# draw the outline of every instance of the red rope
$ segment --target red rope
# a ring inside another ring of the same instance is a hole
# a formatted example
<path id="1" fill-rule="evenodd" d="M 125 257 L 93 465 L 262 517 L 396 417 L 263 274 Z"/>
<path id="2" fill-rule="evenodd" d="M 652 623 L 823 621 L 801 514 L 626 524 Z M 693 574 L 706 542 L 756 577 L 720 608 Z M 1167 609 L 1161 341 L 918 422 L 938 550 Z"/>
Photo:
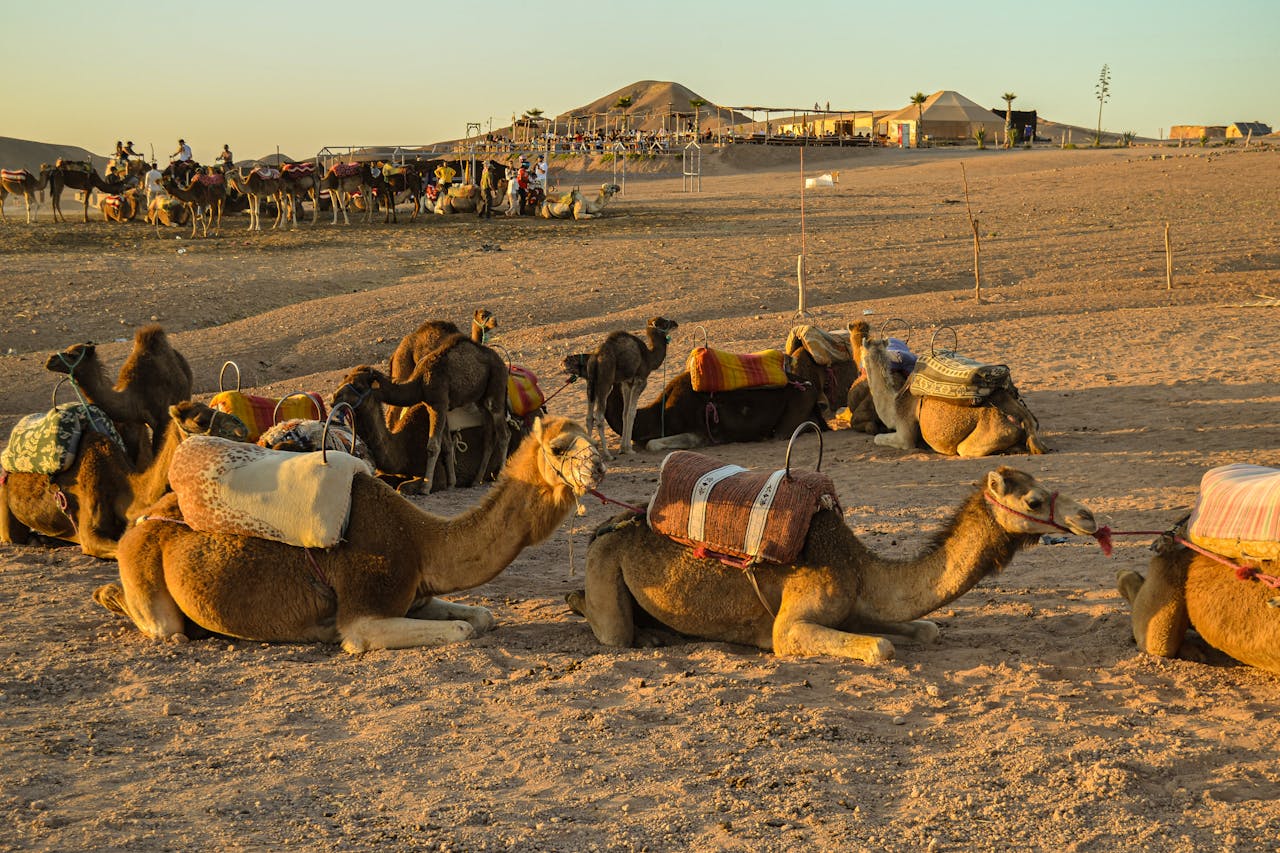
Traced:
<path id="1" fill-rule="evenodd" d="M 1109 539 L 1113 536 L 1146 535 L 1170 535 L 1175 542 L 1191 550 L 1232 569 L 1237 579 L 1243 581 L 1255 579 L 1272 588 L 1280 589 L 1280 578 L 1261 572 L 1258 568 L 1239 564 L 1197 545 L 1184 537 L 1174 534 L 1169 531 L 1114 531 L 1105 526 L 1098 530 L 1095 536 L 1104 535 L 1109 543 L 1104 546 L 1104 553 L 1110 554 Z"/>
<path id="2" fill-rule="evenodd" d="M 642 508 L 608 497 L 596 489 L 592 488 L 587 490 L 589 494 L 593 495 L 603 503 L 616 505 L 627 509 L 641 515 L 646 515 L 646 510 Z"/>
<path id="3" fill-rule="evenodd" d="M 563 385 L 551 394 L 544 398 L 543 404 L 544 406 L 552 400 L 557 395 L 574 382 L 579 377 L 575 376 L 571 376 Z"/>

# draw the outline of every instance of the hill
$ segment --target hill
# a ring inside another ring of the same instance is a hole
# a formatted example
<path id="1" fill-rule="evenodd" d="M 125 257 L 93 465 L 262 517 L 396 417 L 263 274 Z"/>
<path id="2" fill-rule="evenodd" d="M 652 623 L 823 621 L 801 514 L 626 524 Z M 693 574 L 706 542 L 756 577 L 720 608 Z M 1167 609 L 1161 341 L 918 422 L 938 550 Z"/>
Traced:
<path id="1" fill-rule="evenodd" d="M 76 160 L 91 160 L 96 168 L 101 172 L 105 170 L 108 158 L 94 154 L 78 146 L 45 143 L 0 136 L 0 167 L 11 169 L 26 169 L 34 173 L 38 171 L 42 164 L 50 164 L 61 158 Z"/>

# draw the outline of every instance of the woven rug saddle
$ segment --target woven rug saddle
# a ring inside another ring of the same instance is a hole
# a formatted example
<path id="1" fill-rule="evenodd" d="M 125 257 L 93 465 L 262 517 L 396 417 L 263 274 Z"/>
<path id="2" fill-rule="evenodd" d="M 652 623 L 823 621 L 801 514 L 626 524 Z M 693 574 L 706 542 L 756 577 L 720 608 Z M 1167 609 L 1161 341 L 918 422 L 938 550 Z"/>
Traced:
<path id="1" fill-rule="evenodd" d="M 936 398 L 967 406 L 983 406 L 993 394 L 1000 390 L 1013 390 L 1009 368 L 1002 364 L 986 364 L 954 352 L 940 351 L 933 354 L 920 355 L 910 379 L 910 392 L 916 396 Z"/>
<path id="2" fill-rule="evenodd" d="M 648 523 L 653 531 L 699 550 L 699 556 L 728 557 L 747 564 L 765 561 L 786 564 L 794 563 L 803 549 L 812 517 L 821 509 L 839 509 L 839 500 L 832 480 L 821 472 L 797 470 L 751 471 L 690 451 L 674 451 L 662 461 L 658 487 L 648 507 Z"/>
<path id="3" fill-rule="evenodd" d="M 1251 566 L 1274 565 L 1280 560 L 1280 469 L 1241 463 L 1235 463 L 1211 469 L 1203 475 L 1198 499 L 1187 526 L 1187 536 L 1194 544 L 1220 555 Z"/>

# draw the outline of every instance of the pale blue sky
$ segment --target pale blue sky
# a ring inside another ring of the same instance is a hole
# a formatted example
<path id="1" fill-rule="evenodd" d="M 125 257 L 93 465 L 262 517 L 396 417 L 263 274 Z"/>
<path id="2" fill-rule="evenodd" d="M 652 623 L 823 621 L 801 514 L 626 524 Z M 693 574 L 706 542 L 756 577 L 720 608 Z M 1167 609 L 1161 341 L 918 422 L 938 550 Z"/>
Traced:
<path id="1" fill-rule="evenodd" d="M 915 92 L 954 89 L 986 106 L 1000 106 L 1003 91 L 1017 92 L 1016 108 L 1037 108 L 1043 118 L 1092 128 L 1099 111 L 1094 89 L 1103 62 L 1112 68 L 1111 98 L 1102 111 L 1104 129 L 1152 136 L 1173 124 L 1258 120 L 1280 126 L 1280 0 L 1093 0 L 961 3 L 923 0 L 907 3 L 806 0 L 783 2 L 673 0 L 451 3 L 382 0 L 376 3 L 135 0 L 127 3 L 9 1 L 4 10 L 4 29 L 28 35 L 4 44 L 6 110 L 0 135 L 80 146 L 105 155 L 120 137 L 164 159 L 183 135 L 199 160 L 210 160 L 225 141 L 241 159 L 280 150 L 298 158 L 327 145 L 418 144 L 462 136 L 468 121 L 508 124 L 512 113 L 538 106 L 549 115 L 570 110 L 641 79 L 681 82 L 714 103 L 795 106 L 829 101 L 833 109 L 897 109 Z"/>

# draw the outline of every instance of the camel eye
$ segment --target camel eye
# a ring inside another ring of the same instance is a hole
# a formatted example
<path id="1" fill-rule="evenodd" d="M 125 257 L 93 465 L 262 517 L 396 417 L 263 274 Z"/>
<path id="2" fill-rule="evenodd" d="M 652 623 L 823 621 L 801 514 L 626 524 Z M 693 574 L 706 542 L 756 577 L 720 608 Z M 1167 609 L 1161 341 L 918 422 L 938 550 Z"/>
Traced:
<path id="1" fill-rule="evenodd" d="M 1031 510 L 1037 510 L 1043 506 L 1043 500 L 1038 497 L 1031 497 L 1027 499 L 1026 504 L 1027 508 Z"/>

